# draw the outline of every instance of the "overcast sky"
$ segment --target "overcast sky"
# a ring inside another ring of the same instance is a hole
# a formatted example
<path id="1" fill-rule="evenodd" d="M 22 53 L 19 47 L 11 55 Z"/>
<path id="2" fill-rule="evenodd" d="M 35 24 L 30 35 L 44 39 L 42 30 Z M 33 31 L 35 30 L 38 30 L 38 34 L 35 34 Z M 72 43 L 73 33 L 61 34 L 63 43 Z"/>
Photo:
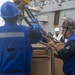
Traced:
<path id="1" fill-rule="evenodd" d="M 2 4 L 7 1 L 12 1 L 13 3 L 13 0 L 0 0 L 0 8 L 1 9 Z M 3 26 L 4 25 L 4 21 L 1 17 L 1 15 L 0 16 L 0 26 Z M 1 13 L 1 11 L 2 10 L 0 10 L 0 15 Z"/>

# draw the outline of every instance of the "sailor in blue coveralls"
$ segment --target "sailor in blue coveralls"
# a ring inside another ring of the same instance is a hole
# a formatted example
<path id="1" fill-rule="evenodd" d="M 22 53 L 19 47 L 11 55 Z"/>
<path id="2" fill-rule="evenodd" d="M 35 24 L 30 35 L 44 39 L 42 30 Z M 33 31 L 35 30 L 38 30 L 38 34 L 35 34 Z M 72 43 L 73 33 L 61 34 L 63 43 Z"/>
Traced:
<path id="1" fill-rule="evenodd" d="M 34 30 L 31 28 L 25 27 L 27 26 L 21 26 L 23 25 L 18 26 L 16 22 L 17 22 L 18 14 L 19 16 L 19 11 L 16 5 L 13 3 L 9 1 L 8 1 L 4 3 L 1 8 L 1 16 L 5 21 L 5 25 L 1 27 L 0 28 L 0 75 L 31 75 L 31 68 L 32 54 L 32 50 L 31 41 L 35 41 L 35 42 L 39 41 L 41 37 L 41 33 L 39 31 L 35 30 Z"/>
<path id="2" fill-rule="evenodd" d="M 62 33 L 65 38 L 68 39 L 68 40 L 63 49 L 60 50 L 57 50 L 57 57 L 63 60 L 63 71 L 65 75 L 75 75 L 75 36 L 74 32 L 75 28 L 75 21 L 73 19 L 67 18 L 66 18 L 63 23 L 62 26 L 63 28 Z M 59 47 L 57 48 L 59 49 Z M 56 47 L 56 46 L 55 45 L 55 47 Z M 55 55 L 56 55 L 56 54 L 55 53 Z"/>

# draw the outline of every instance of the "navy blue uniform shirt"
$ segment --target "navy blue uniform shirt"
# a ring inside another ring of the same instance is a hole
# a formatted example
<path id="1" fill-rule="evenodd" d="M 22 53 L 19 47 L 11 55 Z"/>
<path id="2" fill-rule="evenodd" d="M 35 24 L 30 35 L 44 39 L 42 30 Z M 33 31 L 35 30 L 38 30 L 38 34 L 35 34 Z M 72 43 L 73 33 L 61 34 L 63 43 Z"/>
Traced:
<path id="1" fill-rule="evenodd" d="M 63 70 L 65 74 L 68 74 L 73 75 L 70 73 L 74 73 L 75 75 L 75 34 L 74 34 L 71 36 L 70 37 L 68 40 L 68 41 L 63 49 L 58 52 L 58 57 L 62 59 L 63 61 Z"/>

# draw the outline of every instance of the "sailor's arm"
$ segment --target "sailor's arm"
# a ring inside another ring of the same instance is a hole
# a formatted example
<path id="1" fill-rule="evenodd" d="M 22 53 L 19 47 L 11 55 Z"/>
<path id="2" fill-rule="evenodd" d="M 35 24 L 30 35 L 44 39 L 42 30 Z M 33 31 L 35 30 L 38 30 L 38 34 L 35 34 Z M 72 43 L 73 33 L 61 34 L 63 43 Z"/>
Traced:
<path id="1" fill-rule="evenodd" d="M 74 55 L 75 55 L 75 40 L 71 40 L 73 41 L 69 41 L 67 45 L 62 49 L 58 51 L 58 57 L 64 60 L 67 59 L 68 59 Z"/>
<path id="2" fill-rule="evenodd" d="M 40 31 L 32 29 L 33 28 L 29 28 L 30 36 L 31 41 L 36 42 L 40 41 L 41 37 L 42 37 L 42 33 Z"/>

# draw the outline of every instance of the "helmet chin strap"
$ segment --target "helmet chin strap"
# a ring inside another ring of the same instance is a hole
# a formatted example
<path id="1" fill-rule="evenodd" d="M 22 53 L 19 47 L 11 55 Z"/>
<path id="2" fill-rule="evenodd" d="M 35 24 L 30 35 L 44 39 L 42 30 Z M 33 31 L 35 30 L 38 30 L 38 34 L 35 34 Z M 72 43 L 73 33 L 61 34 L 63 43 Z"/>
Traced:
<path id="1" fill-rule="evenodd" d="M 65 42 L 65 38 L 68 30 L 68 26 L 66 29 L 66 31 L 64 35 L 64 40 Z"/>

